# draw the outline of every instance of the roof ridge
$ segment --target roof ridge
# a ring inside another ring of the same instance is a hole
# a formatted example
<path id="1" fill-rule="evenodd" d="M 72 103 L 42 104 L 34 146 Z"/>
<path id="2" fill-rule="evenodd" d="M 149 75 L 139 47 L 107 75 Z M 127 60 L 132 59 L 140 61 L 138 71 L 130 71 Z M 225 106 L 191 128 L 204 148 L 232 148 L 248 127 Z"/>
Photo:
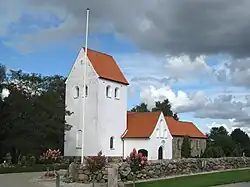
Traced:
<path id="1" fill-rule="evenodd" d="M 161 113 L 161 111 L 157 111 L 143 112 L 133 112 L 127 111 L 127 113 Z"/>
<path id="2" fill-rule="evenodd" d="M 98 53 L 108 56 L 113 58 L 113 56 L 106 53 L 101 52 L 87 47 L 87 49 L 95 52 Z M 84 49 L 85 51 L 85 47 L 81 47 Z"/>
<path id="3" fill-rule="evenodd" d="M 195 124 L 193 122 L 189 121 L 178 121 L 181 123 L 190 123 Z"/>

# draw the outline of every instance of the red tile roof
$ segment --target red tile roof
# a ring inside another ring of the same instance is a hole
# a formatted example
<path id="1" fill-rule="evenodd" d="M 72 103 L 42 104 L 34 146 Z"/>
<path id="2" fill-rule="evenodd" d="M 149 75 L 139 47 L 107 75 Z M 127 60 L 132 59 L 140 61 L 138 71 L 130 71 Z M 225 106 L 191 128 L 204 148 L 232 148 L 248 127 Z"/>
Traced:
<path id="1" fill-rule="evenodd" d="M 119 67 L 112 56 L 96 51 L 88 48 L 87 55 L 92 65 L 99 77 L 113 81 L 114 81 L 128 85 L 129 84 L 121 71 Z M 84 50 L 85 52 L 85 48 L 83 48 Z"/>
<path id="2" fill-rule="evenodd" d="M 127 130 L 122 137 L 125 138 L 149 138 L 152 133 L 159 118 L 161 113 L 159 112 L 128 112 L 127 115 Z"/>
<path id="3" fill-rule="evenodd" d="M 173 117 L 165 117 L 169 130 L 172 136 L 188 136 L 194 138 L 207 138 L 207 136 L 205 135 L 191 122 L 176 121 Z"/>
<path id="4" fill-rule="evenodd" d="M 127 115 L 127 129 L 122 136 L 124 138 L 149 138 L 154 130 L 161 113 L 162 112 L 128 112 Z M 186 135 L 193 138 L 207 138 L 207 136 L 202 133 L 192 122 L 188 122 L 176 121 L 174 118 L 170 117 L 165 117 L 165 119 L 167 123 L 168 128 L 172 136 L 186 136 Z"/>

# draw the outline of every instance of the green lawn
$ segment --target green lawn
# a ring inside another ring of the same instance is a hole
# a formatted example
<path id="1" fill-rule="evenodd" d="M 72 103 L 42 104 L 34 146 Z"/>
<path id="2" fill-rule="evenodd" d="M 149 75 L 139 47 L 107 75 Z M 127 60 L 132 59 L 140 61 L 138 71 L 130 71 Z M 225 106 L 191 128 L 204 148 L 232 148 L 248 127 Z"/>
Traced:
<path id="1" fill-rule="evenodd" d="M 245 170 L 232 171 L 228 171 L 217 173 L 206 174 L 196 175 L 190 176 L 180 177 L 169 179 L 154 181 L 139 183 L 136 184 L 136 187 L 187 187 L 207 187 L 215 185 L 229 184 L 231 183 L 246 182 L 250 181 L 250 168 Z M 129 187 L 133 185 L 128 185 L 128 187 Z"/>

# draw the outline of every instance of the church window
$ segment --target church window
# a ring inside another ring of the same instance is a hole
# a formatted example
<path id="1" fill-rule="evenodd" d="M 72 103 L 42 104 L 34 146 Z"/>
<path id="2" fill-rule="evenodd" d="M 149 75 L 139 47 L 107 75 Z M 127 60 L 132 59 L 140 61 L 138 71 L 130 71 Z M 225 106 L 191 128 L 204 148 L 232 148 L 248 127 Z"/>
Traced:
<path id="1" fill-rule="evenodd" d="M 159 138 L 160 136 L 160 132 L 158 128 L 156 130 L 156 137 Z"/>
<path id="2" fill-rule="evenodd" d="M 106 97 L 111 98 L 111 86 L 108 85 L 106 88 Z"/>
<path id="3" fill-rule="evenodd" d="M 82 146 L 82 130 L 78 130 L 77 132 L 76 141 L 76 146 L 77 148 L 81 148 Z"/>
<path id="4" fill-rule="evenodd" d="M 85 97 L 89 96 L 88 95 L 88 86 L 86 84 L 85 91 Z"/>
<path id="5" fill-rule="evenodd" d="M 163 120 L 161 120 L 160 123 L 160 137 L 163 138 L 164 136 L 164 127 Z"/>
<path id="6" fill-rule="evenodd" d="M 120 98 L 120 92 L 119 88 L 115 88 L 115 98 L 118 99 Z"/>
<path id="7" fill-rule="evenodd" d="M 79 87 L 77 85 L 75 88 L 75 98 L 78 98 L 79 96 Z"/>
<path id="8" fill-rule="evenodd" d="M 167 129 L 165 129 L 164 132 L 164 138 L 167 138 Z"/>
<path id="9" fill-rule="evenodd" d="M 112 137 L 114 136 L 110 137 L 110 149 L 114 149 L 114 137 Z"/>

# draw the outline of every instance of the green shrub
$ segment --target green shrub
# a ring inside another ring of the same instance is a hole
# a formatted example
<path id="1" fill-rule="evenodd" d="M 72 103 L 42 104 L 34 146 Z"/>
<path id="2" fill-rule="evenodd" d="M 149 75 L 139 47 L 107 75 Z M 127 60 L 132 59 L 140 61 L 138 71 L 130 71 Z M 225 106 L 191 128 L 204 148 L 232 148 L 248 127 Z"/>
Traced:
<path id="1" fill-rule="evenodd" d="M 5 157 L 4 156 L 4 160 L 6 160 L 7 164 L 10 165 L 12 164 L 12 157 L 10 153 L 7 153 Z"/>
<path id="2" fill-rule="evenodd" d="M 183 142 L 181 148 L 181 157 L 188 158 L 192 157 L 191 156 L 191 144 L 188 136 L 185 136 L 183 140 Z"/>
<path id="3" fill-rule="evenodd" d="M 37 164 L 35 165 L 26 167 L 18 166 L 18 165 L 14 167 L 4 167 L 0 168 L 0 174 L 11 173 L 16 173 L 33 172 L 40 172 L 47 171 L 47 169 L 52 170 L 54 169 L 54 165 L 52 164 L 48 165 L 42 164 Z M 68 164 L 56 164 L 55 167 L 56 170 L 63 169 L 68 169 Z"/>
<path id="4" fill-rule="evenodd" d="M 29 166 L 34 166 L 36 164 L 36 160 L 35 156 L 31 156 L 29 159 Z"/>
<path id="5" fill-rule="evenodd" d="M 20 163 L 22 167 L 23 166 L 27 166 L 27 157 L 26 156 L 22 156 L 21 159 Z"/>

